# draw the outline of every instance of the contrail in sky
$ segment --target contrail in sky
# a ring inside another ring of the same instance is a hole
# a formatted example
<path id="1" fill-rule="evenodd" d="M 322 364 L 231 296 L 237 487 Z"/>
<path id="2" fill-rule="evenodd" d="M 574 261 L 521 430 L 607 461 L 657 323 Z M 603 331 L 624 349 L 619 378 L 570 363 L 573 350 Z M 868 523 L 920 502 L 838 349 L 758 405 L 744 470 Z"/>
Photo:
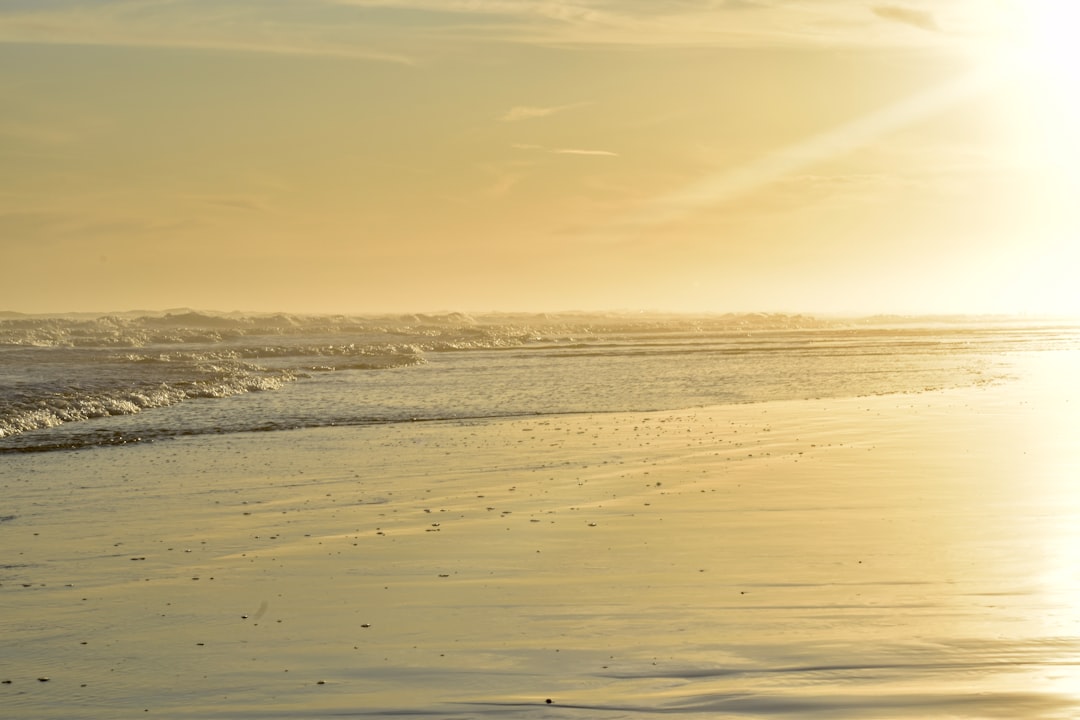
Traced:
<path id="1" fill-rule="evenodd" d="M 831 158 L 851 152 L 883 136 L 933 115 L 963 100 L 976 95 L 1004 78 L 1002 68 L 993 66 L 965 74 L 896 103 L 798 143 L 783 148 L 734 169 L 712 174 L 671 193 L 658 197 L 620 224 L 627 227 L 660 225 L 680 219 L 697 210 L 718 205 L 761 188 L 784 177 Z"/>

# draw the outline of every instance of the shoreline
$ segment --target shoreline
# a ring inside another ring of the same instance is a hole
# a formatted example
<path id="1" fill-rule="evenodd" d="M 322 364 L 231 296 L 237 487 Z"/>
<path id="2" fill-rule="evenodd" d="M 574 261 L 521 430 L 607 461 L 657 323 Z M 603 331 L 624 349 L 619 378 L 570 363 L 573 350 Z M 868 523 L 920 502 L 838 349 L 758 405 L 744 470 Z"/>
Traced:
<path id="1" fill-rule="evenodd" d="M 1080 615 L 1074 609 L 1077 494 L 1070 488 L 1080 462 L 1070 431 L 1080 419 L 1074 352 L 1017 356 L 1017 379 L 1000 385 L 871 397 L 770 402 L 648 413 L 542 416 L 178 438 L 167 443 L 5 457 L 0 482 L 5 498 L 0 567 L 0 681 L 0 702 L 25 718 L 386 716 L 414 712 L 445 717 L 588 717 L 602 710 L 647 717 L 653 714 L 830 717 L 985 717 L 989 712 L 1036 718 L 1066 717 L 1080 706 L 1069 668 L 1080 645 Z"/>

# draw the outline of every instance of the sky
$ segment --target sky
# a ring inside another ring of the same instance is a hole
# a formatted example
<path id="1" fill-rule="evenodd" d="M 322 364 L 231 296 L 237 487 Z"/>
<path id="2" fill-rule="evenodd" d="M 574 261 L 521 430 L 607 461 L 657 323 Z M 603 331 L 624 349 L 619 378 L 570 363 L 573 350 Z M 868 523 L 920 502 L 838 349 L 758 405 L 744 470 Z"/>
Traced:
<path id="1" fill-rule="evenodd" d="M 179 308 L 342 313 L 608 310 L 845 313 L 1080 313 L 1080 158 L 1079 58 L 1070 30 L 1080 25 L 1080 3 L 1064 0 L 240 0 L 0 0 L 0 311 L 49 312 Z"/>

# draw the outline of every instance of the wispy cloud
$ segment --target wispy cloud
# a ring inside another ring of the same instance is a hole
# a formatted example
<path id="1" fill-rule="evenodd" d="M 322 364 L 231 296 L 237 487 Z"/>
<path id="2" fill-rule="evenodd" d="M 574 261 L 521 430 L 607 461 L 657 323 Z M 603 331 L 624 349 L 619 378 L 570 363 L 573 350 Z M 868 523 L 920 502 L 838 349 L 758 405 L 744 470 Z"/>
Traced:
<path id="1" fill-rule="evenodd" d="M 514 122 L 536 118 L 545 117 L 582 105 L 584 103 L 574 103 L 565 105 L 544 107 L 534 106 L 515 106 L 501 115 L 498 119 L 504 122 Z"/>
<path id="2" fill-rule="evenodd" d="M 619 153 L 607 150 L 593 149 L 567 148 L 550 148 L 539 145 L 531 144 L 513 144 L 513 148 L 526 151 L 537 151 L 551 154 L 564 155 L 596 156 L 607 157 L 618 157 Z"/>
<path id="3" fill-rule="evenodd" d="M 265 199 L 252 196 L 236 195 L 222 195 L 220 196 L 191 196 L 189 199 L 198 204 L 226 210 L 250 212 L 267 212 L 270 206 Z"/>
<path id="4" fill-rule="evenodd" d="M 567 2 L 563 0 L 324 0 L 331 4 L 358 7 L 411 10 L 422 10 L 440 13 L 539 18 L 564 22 L 611 22 L 622 16 L 602 7 L 606 3 L 588 2 Z"/>
<path id="5" fill-rule="evenodd" d="M 587 149 L 559 148 L 561 149 L 554 149 L 549 151 L 555 154 L 566 155 L 596 156 L 619 157 L 618 153 L 603 150 Z"/>
<path id="6" fill-rule="evenodd" d="M 434 20 L 425 29 L 444 37 L 551 45 L 620 45 L 650 47 L 691 46 L 730 47 L 852 45 L 907 45 L 919 41 L 909 33 L 876 29 L 864 5 L 846 0 L 703 0 L 484 0 L 322 0 L 335 5 L 358 8 L 409 11 L 414 22 L 416 13 L 429 13 Z M 870 9 L 880 18 L 928 30 L 938 30 L 938 11 L 962 26 L 980 15 L 967 0 L 937 0 L 933 13 L 896 4 L 878 4 Z M 448 22 L 447 16 L 460 18 Z"/>
<path id="7" fill-rule="evenodd" d="M 334 57 L 393 63 L 417 64 L 448 43 L 513 43 L 563 47 L 574 45 L 614 45 L 644 47 L 698 46 L 725 47 L 906 43 L 916 42 L 912 33 L 864 30 L 875 23 L 864 7 L 845 0 L 816 0 L 813 4 L 791 0 L 720 0 L 693 2 L 679 0 L 294 0 L 288 3 L 257 0 L 108 0 L 51 3 L 10 0 L 0 11 L 0 43 L 98 45 Z M 877 17 L 927 30 L 937 26 L 934 14 L 898 5 L 882 4 L 870 8 Z M 521 106 L 509 121 L 541 116 L 529 112 L 550 109 Z M 956 11 L 961 0 L 941 0 L 942 7 Z"/>
<path id="8" fill-rule="evenodd" d="M 871 8 L 872 13 L 883 19 L 904 24 L 928 31 L 939 31 L 940 27 L 932 13 L 925 11 L 907 7 L 892 5 L 879 5 Z"/>
<path id="9" fill-rule="evenodd" d="M 520 182 L 528 177 L 527 169 L 520 164 L 509 168 L 491 164 L 479 165 L 479 170 L 487 178 L 480 190 L 480 195 L 485 198 L 501 198 L 509 195 Z"/>
<path id="10" fill-rule="evenodd" d="M 0 13 L 0 43 L 17 44 L 102 46 L 142 48 L 167 48 L 281 55 L 329 57 L 406 64 L 414 64 L 414 59 L 406 53 L 385 50 L 368 41 L 368 35 L 351 35 L 311 14 L 301 22 L 292 21 L 270 6 L 262 6 L 242 0 L 222 0 L 220 4 L 208 5 L 198 0 L 104 0 L 85 4 L 36 5 L 26 4 Z"/>

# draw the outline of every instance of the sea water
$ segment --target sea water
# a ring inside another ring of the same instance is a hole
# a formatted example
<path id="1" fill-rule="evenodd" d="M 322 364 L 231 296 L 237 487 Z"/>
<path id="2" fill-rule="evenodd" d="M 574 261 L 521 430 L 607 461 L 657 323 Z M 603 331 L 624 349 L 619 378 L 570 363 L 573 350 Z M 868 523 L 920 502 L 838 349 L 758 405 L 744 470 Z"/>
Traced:
<path id="1" fill-rule="evenodd" d="M 878 318 L 858 321 L 823 320 L 802 316 L 757 314 L 689 317 L 631 315 L 445 315 L 382 317 L 225 315 L 189 312 L 78 317 L 13 317 L 0 320 L 0 453 L 51 450 L 158 441 L 180 436 L 368 424 L 590 412 L 648 411 L 734 403 L 907 392 L 989 382 L 1008 374 L 1007 352 L 1076 345 L 1078 329 L 1058 323 L 1005 321 Z"/>
<path id="2" fill-rule="evenodd" d="M 986 319 L 838 321 L 791 316 L 644 317 L 604 316 L 251 317 L 185 313 L 97 318 L 14 318 L 0 326 L 4 436 L 0 441 L 0 716 L 27 718 L 296 718 L 380 717 L 500 718 L 1022 718 L 1060 720 L 1077 717 L 1080 657 L 1077 412 L 1077 326 Z"/>

